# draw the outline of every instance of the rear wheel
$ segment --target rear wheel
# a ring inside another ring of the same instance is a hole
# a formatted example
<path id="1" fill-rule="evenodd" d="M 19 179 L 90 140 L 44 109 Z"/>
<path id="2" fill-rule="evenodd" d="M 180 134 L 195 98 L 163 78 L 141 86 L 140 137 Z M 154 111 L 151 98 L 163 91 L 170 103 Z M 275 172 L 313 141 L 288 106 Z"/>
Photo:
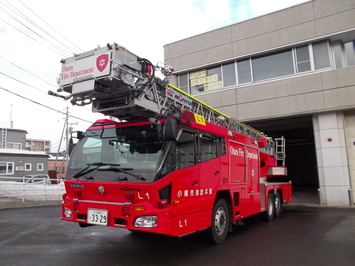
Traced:
<path id="1" fill-rule="evenodd" d="M 274 214 L 275 218 L 279 217 L 282 211 L 282 200 L 279 192 L 276 192 L 275 196 L 274 197 L 274 208 L 275 206 Z"/>
<path id="2" fill-rule="evenodd" d="M 213 210 L 212 221 L 212 226 L 207 230 L 206 235 L 207 241 L 215 244 L 219 244 L 223 242 L 225 239 L 227 235 L 229 226 L 229 215 L 228 206 L 225 200 L 221 198 L 216 203 Z"/>
<path id="3" fill-rule="evenodd" d="M 271 192 L 270 194 L 269 192 L 268 197 L 268 210 L 264 212 L 261 213 L 261 216 L 263 220 L 268 221 L 272 221 L 274 217 L 275 213 L 275 206 L 274 197 Z"/>

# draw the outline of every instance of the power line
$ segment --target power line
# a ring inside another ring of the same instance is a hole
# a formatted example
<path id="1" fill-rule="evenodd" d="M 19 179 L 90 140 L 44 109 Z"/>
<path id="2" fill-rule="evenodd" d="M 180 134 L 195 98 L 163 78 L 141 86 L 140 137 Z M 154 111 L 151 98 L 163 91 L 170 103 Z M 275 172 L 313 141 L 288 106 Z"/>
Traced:
<path id="1" fill-rule="evenodd" d="M 0 87 L 0 89 L 1 89 L 16 96 L 24 99 L 31 102 L 46 108 L 59 113 L 67 115 L 66 114 L 66 112 L 60 111 L 48 106 L 35 101 L 23 96 L 16 93 L 10 91 L 2 87 Z M 75 118 L 88 123 L 90 123 L 92 122 L 87 120 L 71 115 L 69 115 L 70 117 Z M 0 74 L 3 74 L 1 71 Z"/>
<path id="2" fill-rule="evenodd" d="M 0 74 L 1 74 L 20 83 L 27 86 L 32 88 L 42 93 L 48 94 L 47 93 L 41 90 L 26 83 L 19 80 L 4 73 L 0 72 Z"/>
<path id="3" fill-rule="evenodd" d="M 49 24 L 40 17 L 33 11 L 21 1 L 19 1 L 19 2 L 32 12 L 32 13 L 40 19 L 51 28 L 56 32 L 62 37 L 73 45 L 82 52 L 84 51 L 76 45 L 71 41 L 68 39 L 55 29 Z M 59 42 L 63 45 L 69 48 L 69 47 L 61 42 Z M 57 40 L 57 39 L 53 37 L 53 38 Z"/>
<path id="4" fill-rule="evenodd" d="M 20 69 L 37 78 L 50 85 L 54 87 L 58 87 L 41 78 L 30 72 L 15 64 L 6 59 L 1 56 L 0 57 L 0 58 L 15 66 Z"/>
<path id="5" fill-rule="evenodd" d="M 20 83 L 36 90 L 47 95 L 48 95 L 48 92 L 45 92 L 24 82 L 19 80 L 4 73 L 0 72 L 0 74 L 1 74 Z M 82 107 L 82 108 L 88 111 L 92 111 L 91 110 L 83 106 Z M 55 97 L 55 99 L 60 100 L 60 98 Z M 28 72 L 29 73 L 31 74 L 32 73 Z M 33 75 L 35 76 L 36 75 L 32 74 Z"/>
<path id="6" fill-rule="evenodd" d="M 63 45 L 65 47 L 59 47 L 57 44 L 58 40 L 57 40 L 34 22 L 12 5 L 6 1 L 8 3 L 1 2 L 5 7 L 13 13 L 16 15 L 12 14 L 8 11 L 3 8 L 0 8 L 0 10 L 15 21 L 23 26 L 43 40 L 48 43 L 59 51 L 64 54 L 67 54 L 72 52 L 72 50 Z M 28 26 L 20 20 L 20 19 L 24 20 L 37 28 L 57 41 L 55 42 L 57 43 L 53 43 L 46 39 L 39 33 L 33 29 L 29 26 Z M 67 49 L 66 51 L 64 50 Z"/>
<path id="7" fill-rule="evenodd" d="M 1 17 L 0 20 L 4 21 L 7 24 L 23 34 L 28 37 L 40 44 L 56 53 L 64 57 L 66 57 L 66 55 L 61 53 L 57 51 L 56 51 L 50 47 L 49 47 L 46 45 L 40 42 L 34 38 L 25 33 L 19 29 L 12 25 L 3 19 Z"/>

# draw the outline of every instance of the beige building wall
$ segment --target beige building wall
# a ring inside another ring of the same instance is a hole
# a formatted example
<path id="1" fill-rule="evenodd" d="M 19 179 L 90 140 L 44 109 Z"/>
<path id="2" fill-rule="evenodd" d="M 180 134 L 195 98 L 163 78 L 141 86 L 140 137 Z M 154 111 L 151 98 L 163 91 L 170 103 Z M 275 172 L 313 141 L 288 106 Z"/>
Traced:
<path id="1" fill-rule="evenodd" d="M 343 156 L 338 165 L 328 168 L 324 156 L 328 155 L 327 151 L 329 143 L 322 138 L 323 127 L 329 125 L 339 133 L 334 138 L 339 138 L 345 134 L 343 125 L 339 126 L 340 122 L 344 120 L 344 112 L 355 109 L 355 66 L 334 69 L 334 67 L 246 84 L 238 85 L 196 94 L 194 96 L 219 110 L 244 122 L 250 122 L 292 117 L 306 115 L 312 115 L 316 143 L 319 183 L 323 187 L 322 204 L 331 205 L 349 205 L 348 192 L 352 186 L 355 191 L 355 182 L 349 183 L 349 170 L 354 168 L 354 162 L 348 162 L 343 155 L 355 146 L 345 146 L 346 139 L 337 142 L 335 147 Z M 344 42 L 355 40 L 355 0 L 314 0 L 293 7 L 201 34 L 196 36 L 165 45 L 164 49 L 165 63 L 174 67 L 176 75 L 231 61 L 246 58 L 322 40 L 336 41 L 340 40 Z M 334 179 L 330 180 L 329 176 L 335 169 L 342 169 Z M 334 191 L 334 182 L 341 185 L 338 191 Z M 178 86 L 176 77 L 170 82 Z"/>

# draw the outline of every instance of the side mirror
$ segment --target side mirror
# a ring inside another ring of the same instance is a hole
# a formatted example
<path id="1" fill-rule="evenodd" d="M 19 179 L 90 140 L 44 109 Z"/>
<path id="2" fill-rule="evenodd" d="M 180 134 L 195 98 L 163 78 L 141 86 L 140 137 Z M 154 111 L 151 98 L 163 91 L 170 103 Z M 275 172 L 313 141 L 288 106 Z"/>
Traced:
<path id="1" fill-rule="evenodd" d="M 84 136 L 84 132 L 80 131 L 75 132 L 77 133 L 77 139 L 81 140 Z"/>
<path id="2" fill-rule="evenodd" d="M 172 119 L 171 115 L 170 113 L 164 123 L 163 132 L 163 139 L 166 141 L 176 141 L 177 133 L 176 135 L 177 127 L 177 121 Z"/>
<path id="3" fill-rule="evenodd" d="M 73 139 L 72 133 L 71 135 L 71 136 L 69 140 L 69 151 L 68 149 L 69 155 L 70 155 L 76 144 L 74 144 Z M 76 132 L 76 138 L 80 140 L 83 138 L 84 138 L 84 132 L 80 131 L 76 131 L 75 134 Z M 75 132 L 71 132 L 73 133 Z"/>
<path id="4" fill-rule="evenodd" d="M 69 151 L 68 149 L 69 155 L 71 155 L 73 148 L 74 150 L 75 144 L 73 142 L 73 138 L 71 137 L 69 141 Z"/>

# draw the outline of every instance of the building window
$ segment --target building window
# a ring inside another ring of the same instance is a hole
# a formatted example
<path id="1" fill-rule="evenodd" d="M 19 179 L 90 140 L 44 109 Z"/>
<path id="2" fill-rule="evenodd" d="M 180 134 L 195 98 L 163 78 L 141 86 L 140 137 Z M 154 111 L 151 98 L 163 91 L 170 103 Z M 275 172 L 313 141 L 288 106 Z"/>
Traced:
<path id="1" fill-rule="evenodd" d="M 333 55 L 334 65 L 335 68 L 342 68 L 344 65 L 343 53 L 342 48 L 342 42 L 338 41 L 331 43 Z"/>
<path id="2" fill-rule="evenodd" d="M 188 93 L 188 75 L 187 73 L 185 74 L 179 75 L 178 82 L 178 87 L 182 90 Z"/>
<path id="3" fill-rule="evenodd" d="M 226 87 L 275 78 L 328 68 L 340 68 L 355 65 L 355 41 L 345 42 L 340 41 L 335 41 L 330 44 L 328 40 L 324 40 L 295 47 L 276 52 L 271 52 L 267 54 L 253 57 L 234 62 L 223 64 L 210 68 L 201 69 L 193 72 L 183 74 L 178 76 L 178 86 L 184 91 L 194 95 L 206 91 L 218 89 Z"/>
<path id="4" fill-rule="evenodd" d="M 14 174 L 14 162 L 0 162 L 0 174 L 7 175 L 9 175 Z"/>
<path id="5" fill-rule="evenodd" d="M 190 82 L 191 94 L 195 94 L 200 92 L 213 90 L 223 88 L 222 74 L 221 70 L 221 66 L 217 66 L 219 67 L 214 67 L 207 69 L 205 69 L 190 73 L 189 78 L 190 78 Z"/>
<path id="6" fill-rule="evenodd" d="M 294 69 L 292 53 L 292 50 L 285 51 L 270 55 L 252 59 L 253 77 L 254 81 L 258 81 L 287 75 L 293 74 L 295 73 Z"/>
<path id="7" fill-rule="evenodd" d="M 248 60 L 245 60 L 237 62 L 238 76 L 238 80 L 240 85 L 241 84 L 251 82 L 252 82 L 251 67 L 251 63 L 250 59 L 246 59 Z"/>
<path id="8" fill-rule="evenodd" d="M 355 41 L 350 41 L 352 42 L 348 42 L 344 43 L 344 51 L 346 64 L 347 66 L 351 66 L 355 65 Z"/>
<path id="9" fill-rule="evenodd" d="M 312 70 L 311 69 L 311 63 L 309 51 L 309 46 L 307 45 L 303 45 L 305 46 L 302 46 L 295 48 L 295 52 L 296 56 L 295 55 L 296 61 L 296 72 L 299 73 L 300 73 Z"/>
<path id="10" fill-rule="evenodd" d="M 313 44 L 313 52 L 315 68 L 316 70 L 330 67 L 329 50 L 328 45 L 328 41 L 320 41 L 322 42 L 317 42 Z"/>
<path id="11" fill-rule="evenodd" d="M 236 85 L 236 77 L 235 64 L 233 61 L 233 63 L 222 65 L 223 79 L 223 83 L 224 87 L 233 86 L 231 85 Z"/>
<path id="12" fill-rule="evenodd" d="M 44 164 L 42 163 L 38 163 L 37 166 L 37 171 L 44 171 Z"/>
<path id="13" fill-rule="evenodd" d="M 22 148 L 22 143 L 18 143 L 8 142 L 6 144 L 6 148 L 10 149 L 14 149 L 21 150 Z"/>
<path id="14" fill-rule="evenodd" d="M 32 164 L 30 163 L 25 163 L 25 171 L 32 171 Z"/>

